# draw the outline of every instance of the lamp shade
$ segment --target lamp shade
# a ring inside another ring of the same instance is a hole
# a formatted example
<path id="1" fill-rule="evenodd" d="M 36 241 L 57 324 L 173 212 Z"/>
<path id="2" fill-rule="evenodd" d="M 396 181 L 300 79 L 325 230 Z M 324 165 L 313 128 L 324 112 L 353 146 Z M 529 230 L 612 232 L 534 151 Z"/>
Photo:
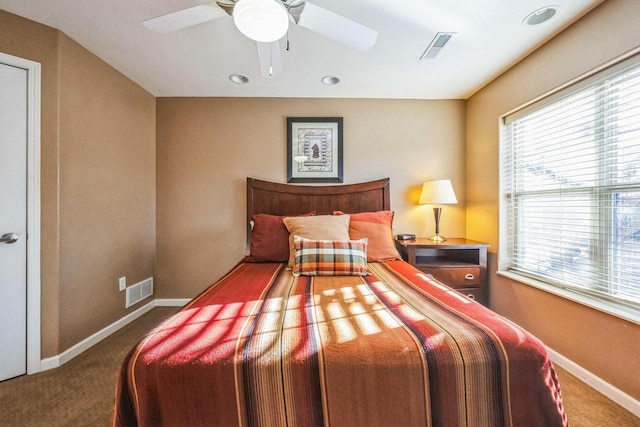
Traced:
<path id="1" fill-rule="evenodd" d="M 268 43 L 278 40 L 284 36 L 288 30 L 289 20 L 288 13 L 280 2 L 276 0 L 238 0 L 234 6 L 233 15 L 235 24 L 240 31 L 246 36 L 254 41 Z"/>
<path id="2" fill-rule="evenodd" d="M 420 197 L 419 204 L 432 204 L 436 205 L 447 204 L 457 204 L 457 199 L 450 180 L 435 180 L 426 182 L 423 185 Z"/>

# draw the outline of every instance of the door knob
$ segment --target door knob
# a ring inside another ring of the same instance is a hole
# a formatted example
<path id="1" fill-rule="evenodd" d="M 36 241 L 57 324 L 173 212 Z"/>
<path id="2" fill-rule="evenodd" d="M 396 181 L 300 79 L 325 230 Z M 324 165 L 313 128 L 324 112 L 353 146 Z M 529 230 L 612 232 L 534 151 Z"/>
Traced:
<path id="1" fill-rule="evenodd" d="M 14 243 L 18 240 L 19 236 L 15 233 L 6 233 L 1 236 L 0 237 L 0 243 L 10 244 Z"/>

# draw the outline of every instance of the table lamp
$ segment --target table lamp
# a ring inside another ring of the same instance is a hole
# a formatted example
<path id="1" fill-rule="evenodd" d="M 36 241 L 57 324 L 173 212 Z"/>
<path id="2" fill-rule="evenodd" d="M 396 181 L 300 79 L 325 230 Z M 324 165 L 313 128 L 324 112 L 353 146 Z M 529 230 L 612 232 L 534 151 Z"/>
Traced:
<path id="1" fill-rule="evenodd" d="M 451 204 L 456 204 L 457 200 L 450 180 L 436 180 L 424 182 L 420 197 L 419 204 L 424 204 L 435 205 L 433 208 L 435 220 L 435 234 L 428 239 L 437 242 L 441 242 L 446 241 L 446 238 L 440 235 L 439 228 L 439 224 L 442 208 L 438 205 Z"/>

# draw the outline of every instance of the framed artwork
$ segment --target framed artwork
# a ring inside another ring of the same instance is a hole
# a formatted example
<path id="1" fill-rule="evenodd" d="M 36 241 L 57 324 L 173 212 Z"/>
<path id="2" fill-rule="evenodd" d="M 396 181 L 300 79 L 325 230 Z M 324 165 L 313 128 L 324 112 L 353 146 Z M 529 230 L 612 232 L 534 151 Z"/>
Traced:
<path id="1" fill-rule="evenodd" d="M 287 122 L 287 182 L 296 183 L 343 183 L 343 117 L 314 117 L 308 118 L 288 117 Z"/>

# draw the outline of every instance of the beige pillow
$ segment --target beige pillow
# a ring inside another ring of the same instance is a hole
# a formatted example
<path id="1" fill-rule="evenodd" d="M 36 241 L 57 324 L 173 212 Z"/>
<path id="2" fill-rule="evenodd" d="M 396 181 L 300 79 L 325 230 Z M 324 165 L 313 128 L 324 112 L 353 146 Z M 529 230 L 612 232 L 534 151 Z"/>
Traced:
<path id="1" fill-rule="evenodd" d="M 295 258 L 295 246 L 293 240 L 293 236 L 297 236 L 314 240 L 349 240 L 349 225 L 350 215 L 344 215 L 336 216 L 330 215 L 318 215 L 320 216 L 297 217 L 285 217 L 283 221 L 290 234 L 289 241 L 290 254 L 288 264 L 290 268 L 294 268 Z"/>

